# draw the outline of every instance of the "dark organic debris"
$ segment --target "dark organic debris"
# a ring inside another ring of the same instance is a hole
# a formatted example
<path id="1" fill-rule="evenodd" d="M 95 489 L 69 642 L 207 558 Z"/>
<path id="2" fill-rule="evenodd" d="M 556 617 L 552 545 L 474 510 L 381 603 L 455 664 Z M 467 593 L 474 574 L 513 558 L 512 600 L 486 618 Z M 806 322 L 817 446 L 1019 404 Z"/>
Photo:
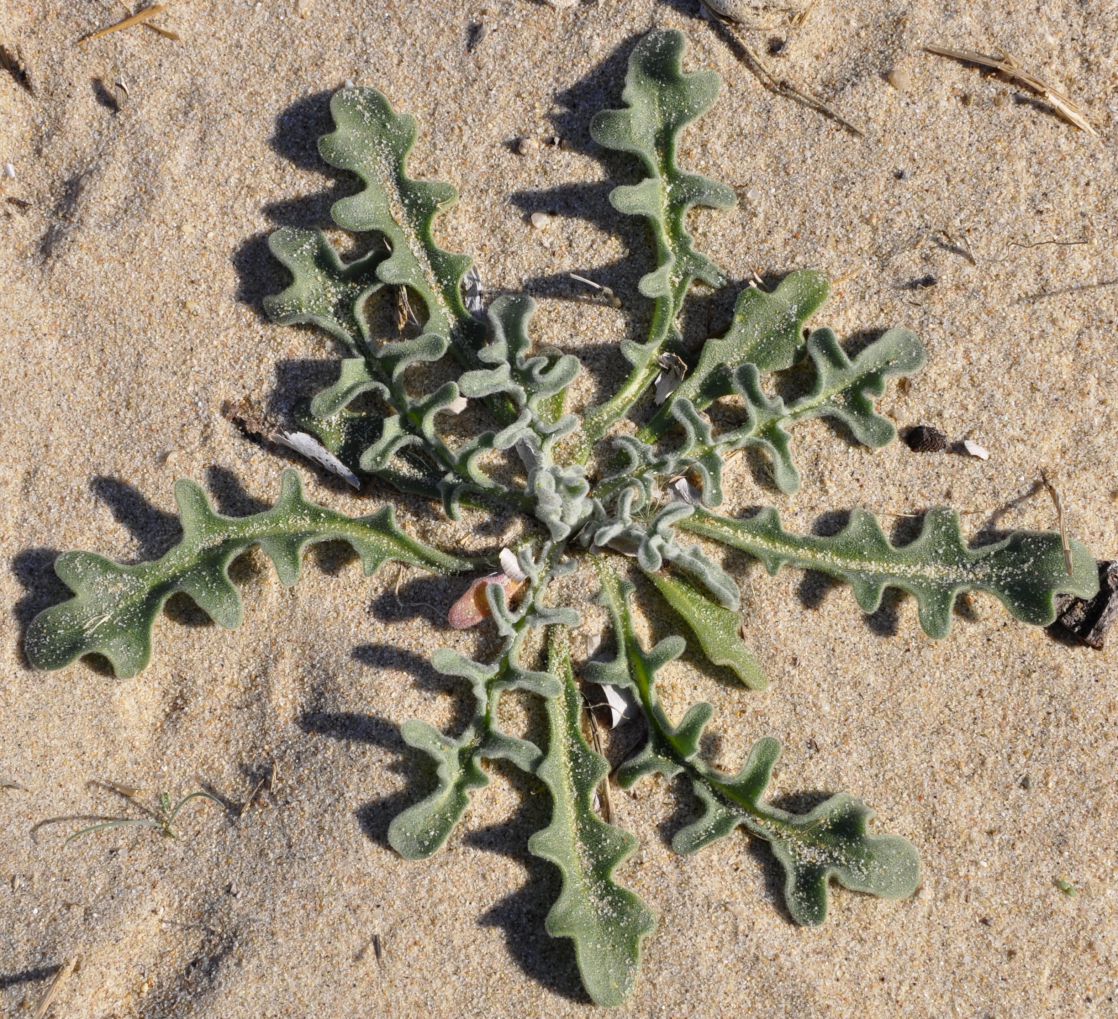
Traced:
<path id="1" fill-rule="evenodd" d="M 909 429 L 904 436 L 904 441 L 913 452 L 943 452 L 947 447 L 948 442 L 946 434 L 933 426 L 923 425 L 918 425 Z"/>
<path id="2" fill-rule="evenodd" d="M 902 289 L 911 290 L 918 290 L 927 289 L 935 286 L 939 283 L 937 277 L 931 274 L 926 274 L 905 284 Z"/>
<path id="3" fill-rule="evenodd" d="M 1099 650 L 1103 648 L 1107 632 L 1118 618 L 1118 561 L 1099 561 L 1099 592 L 1094 598 L 1088 599 L 1066 596 L 1058 601 L 1059 615 L 1051 628 L 1060 634 L 1073 637 L 1091 647 Z"/>

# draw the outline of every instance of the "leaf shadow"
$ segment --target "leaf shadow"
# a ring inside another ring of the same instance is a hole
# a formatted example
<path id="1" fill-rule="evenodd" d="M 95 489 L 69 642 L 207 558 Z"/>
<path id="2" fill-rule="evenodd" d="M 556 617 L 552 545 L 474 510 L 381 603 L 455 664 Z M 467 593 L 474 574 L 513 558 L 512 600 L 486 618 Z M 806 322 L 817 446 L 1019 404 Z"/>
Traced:
<path id="1" fill-rule="evenodd" d="M 790 925 L 797 926 L 796 922 L 788 908 L 785 893 L 787 874 L 765 840 L 739 831 L 735 834 L 746 838 L 746 851 L 759 865 L 766 897 L 770 900 L 779 913 Z M 805 813 L 832 797 L 832 793 L 816 790 L 806 790 L 801 792 L 780 795 L 768 801 L 770 806 L 792 813 Z M 832 892 L 836 884 L 831 881 Z"/>
<path id="2" fill-rule="evenodd" d="M 417 802 L 435 788 L 434 763 L 426 755 L 403 742 L 398 726 L 387 719 L 365 713 L 316 711 L 312 710 L 301 714 L 296 722 L 303 733 L 326 736 L 339 741 L 361 743 L 380 747 L 398 755 L 398 760 L 389 766 L 389 770 L 407 779 L 406 788 L 362 805 L 354 813 L 362 832 L 371 840 L 386 849 L 390 849 L 387 834 L 390 821 L 407 807 Z"/>
<path id="3" fill-rule="evenodd" d="M 269 204 L 264 207 L 265 215 L 275 227 L 286 226 L 304 229 L 325 228 L 331 224 L 329 210 L 336 200 L 355 189 L 343 173 L 334 170 L 318 156 L 317 138 L 333 129 L 328 106 L 333 90 L 322 90 L 298 99 L 278 113 L 269 143 L 273 151 L 300 169 L 314 171 L 322 176 L 325 186 L 318 192 Z M 262 300 L 266 295 L 281 291 L 288 281 L 286 272 L 271 254 L 267 245 L 270 229 L 254 234 L 238 247 L 231 260 L 239 279 L 236 300 L 247 305 L 263 320 Z"/>
<path id="4" fill-rule="evenodd" d="M 409 673 L 417 689 L 438 695 L 449 696 L 455 701 L 455 716 L 446 726 L 447 731 L 455 735 L 462 732 L 471 719 L 474 707 L 468 684 L 464 679 L 439 673 L 428 659 L 396 645 L 371 643 L 357 646 L 351 652 L 351 659 L 373 669 L 385 669 Z"/>
<path id="5" fill-rule="evenodd" d="M 527 873 L 527 879 L 521 887 L 495 904 L 478 919 L 479 926 L 503 928 L 507 948 L 513 959 L 530 978 L 569 1000 L 586 1005 L 591 1003 L 579 976 L 573 945 L 568 938 L 555 939 L 546 934 L 544 925 L 547 914 L 562 890 L 561 874 L 554 865 L 531 854 L 526 848 L 530 836 L 546 827 L 550 818 L 547 797 L 542 795 L 542 784 L 515 768 L 495 762 L 494 771 L 502 775 L 519 795 L 520 805 L 513 817 L 499 824 L 469 832 L 463 840 L 467 845 L 504 856 L 522 865 Z"/>
<path id="6" fill-rule="evenodd" d="M 137 544 L 135 562 L 157 559 L 170 549 L 181 537 L 182 531 L 177 515 L 160 509 L 134 486 L 117 477 L 98 475 L 90 481 L 89 486 L 94 495 L 107 506 L 115 521 L 126 530 Z"/>
<path id="7" fill-rule="evenodd" d="M 421 575 L 410 579 L 397 589 L 395 585 L 385 590 L 371 602 L 369 611 L 377 620 L 387 623 L 400 622 L 422 618 L 434 628 L 445 631 L 449 629 L 447 617 L 452 604 L 468 588 L 469 578 L 459 580 L 438 576 Z"/>
<path id="8" fill-rule="evenodd" d="M 572 266 L 561 272 L 529 278 L 522 283 L 522 291 L 536 297 L 583 301 L 593 299 L 594 291 L 569 277 L 572 271 L 614 291 L 626 307 L 635 311 L 626 317 L 627 338 L 640 342 L 651 315 L 651 303 L 640 296 L 636 289 L 640 277 L 655 267 L 647 241 L 647 226 L 637 218 L 619 213 L 610 205 L 609 194 L 617 184 L 637 183 L 642 176 L 637 159 L 600 147 L 590 136 L 590 120 L 597 111 L 618 106 L 617 83 L 625 79 L 629 56 L 641 37 L 635 35 L 618 46 L 588 74 L 555 96 L 558 109 L 549 116 L 555 132 L 564 147 L 597 160 L 603 167 L 605 180 L 586 183 L 566 183 L 550 188 L 514 192 L 509 201 L 528 218 L 536 211 L 585 220 L 599 229 L 620 238 L 627 252 L 623 258 L 605 264 Z M 613 356 L 609 363 L 598 364 L 596 359 L 587 360 L 587 368 L 593 375 L 600 392 L 610 374 L 624 368 L 617 343 L 612 345 Z"/>
<path id="9" fill-rule="evenodd" d="M 22 655 L 23 634 L 32 619 L 44 609 L 65 599 L 71 592 L 54 571 L 53 566 L 55 560 L 60 553 L 58 549 L 46 547 L 37 547 L 22 551 L 13 557 L 11 564 L 11 572 L 24 590 L 24 594 L 13 604 L 12 613 L 20 633 L 20 646 Z"/>

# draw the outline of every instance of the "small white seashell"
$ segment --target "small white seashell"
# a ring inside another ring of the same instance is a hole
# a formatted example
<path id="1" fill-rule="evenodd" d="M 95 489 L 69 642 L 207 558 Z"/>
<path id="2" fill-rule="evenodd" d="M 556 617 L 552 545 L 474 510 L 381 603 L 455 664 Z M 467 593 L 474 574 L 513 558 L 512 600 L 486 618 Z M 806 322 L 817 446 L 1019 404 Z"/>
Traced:
<path id="1" fill-rule="evenodd" d="M 343 479 L 354 488 L 360 490 L 362 486 L 360 479 L 341 461 L 312 436 L 302 432 L 281 432 L 274 436 L 274 441 L 289 448 Z"/>
<path id="2" fill-rule="evenodd" d="M 989 459 L 990 455 L 989 451 L 980 444 L 969 439 L 963 440 L 963 447 L 966 453 L 971 456 L 984 461 Z"/>
<path id="3" fill-rule="evenodd" d="M 702 500 L 702 491 L 685 477 L 681 477 L 672 482 L 670 486 L 673 491 L 684 501 L 692 505 L 699 505 Z"/>
<path id="4" fill-rule="evenodd" d="M 510 548 L 502 548 L 499 554 L 499 560 L 502 570 L 507 577 L 517 582 L 522 582 L 528 579 L 527 576 L 521 568 L 516 554 Z"/>
<path id="5" fill-rule="evenodd" d="M 630 692 L 608 684 L 602 684 L 601 688 L 610 712 L 610 729 L 617 729 L 622 723 L 637 716 L 637 708 L 635 700 Z"/>
<path id="6" fill-rule="evenodd" d="M 475 317 L 484 318 L 484 291 L 479 273 L 475 267 L 471 266 L 463 280 L 464 301 L 467 309 Z"/>
<path id="7" fill-rule="evenodd" d="M 657 362 L 661 370 L 654 381 L 654 401 L 657 406 L 661 405 L 678 387 L 682 381 L 687 371 L 686 363 L 676 354 L 669 352 L 662 355 Z"/>
<path id="8" fill-rule="evenodd" d="M 537 230 L 545 230 L 549 225 L 551 221 L 551 217 L 545 213 L 539 212 L 534 212 L 529 219 L 533 228 Z"/>

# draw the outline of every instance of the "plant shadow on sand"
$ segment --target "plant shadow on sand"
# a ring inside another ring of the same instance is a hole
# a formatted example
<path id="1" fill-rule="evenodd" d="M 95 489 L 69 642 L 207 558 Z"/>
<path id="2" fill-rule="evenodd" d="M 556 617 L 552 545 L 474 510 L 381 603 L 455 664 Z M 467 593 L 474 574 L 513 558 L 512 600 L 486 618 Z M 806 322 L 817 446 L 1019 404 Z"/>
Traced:
<path id="1" fill-rule="evenodd" d="M 570 941 L 550 938 L 544 931 L 544 918 L 559 895 L 562 880 L 556 867 L 531 855 L 526 846 L 531 835 L 547 826 L 549 811 L 538 780 L 494 761 L 490 772 L 508 782 L 518 796 L 521 805 L 509 820 L 491 827 L 466 832 L 461 839 L 465 845 L 506 856 L 522 865 L 528 877 L 522 886 L 491 907 L 478 921 L 479 925 L 502 928 L 510 955 L 527 975 L 550 990 L 578 1003 L 591 1003 L 583 990 Z M 395 816 L 427 795 L 435 786 L 431 758 L 404 743 L 397 723 L 365 713 L 308 711 L 297 722 L 304 732 L 343 741 L 373 744 L 399 756 L 390 769 L 408 780 L 404 789 L 360 806 L 355 816 L 367 838 L 389 850 L 388 827 Z M 425 659 L 388 645 L 364 645 L 355 649 L 352 657 L 367 665 L 410 672 L 420 688 L 440 692 L 461 688 L 461 682 L 438 674 Z M 461 699 L 459 716 L 447 726 L 452 731 L 460 730 L 469 718 L 465 698 Z"/>

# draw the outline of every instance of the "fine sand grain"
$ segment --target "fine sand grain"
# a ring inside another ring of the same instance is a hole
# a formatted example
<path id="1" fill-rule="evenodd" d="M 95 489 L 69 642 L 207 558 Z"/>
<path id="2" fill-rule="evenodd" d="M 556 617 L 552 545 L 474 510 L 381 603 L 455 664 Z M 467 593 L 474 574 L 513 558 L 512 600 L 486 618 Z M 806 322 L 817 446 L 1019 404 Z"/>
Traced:
<path id="1" fill-rule="evenodd" d="M 624 367 L 617 347 L 648 311 L 634 287 L 649 258 L 643 229 L 611 212 L 607 179 L 632 170 L 595 152 L 586 127 L 594 110 L 617 102 L 633 39 L 654 25 L 688 33 L 688 68 L 715 67 L 726 82 L 716 111 L 684 140 L 683 162 L 738 189 L 737 210 L 692 217 L 697 242 L 738 281 L 817 266 L 841 281 L 821 321 L 856 343 L 891 324 L 914 328 L 929 348 L 928 369 L 881 405 L 900 426 L 924 423 L 985 446 L 990 459 L 910 452 L 901 442 L 871 455 L 819 421 L 796 433 L 805 489 L 793 503 L 756 487 L 744 462 L 732 476 L 729 512 L 775 500 L 793 530 L 857 505 L 901 515 L 946 501 L 968 511 L 968 528 L 1055 528 L 1055 509 L 1044 492 L 1023 501 L 1043 469 L 1060 493 L 1068 529 L 1101 556 L 1118 555 L 1118 165 L 1118 14 L 1112 2 L 819 2 L 799 25 L 762 3 L 741 36 L 771 72 L 856 124 L 864 138 L 759 82 L 726 30 L 699 18 L 694 0 L 589 1 L 562 9 L 529 0 L 418 3 L 405 0 L 180 0 L 149 22 L 179 34 L 178 42 L 140 25 L 77 46 L 78 39 L 128 14 L 116 3 L 0 0 L 0 207 L 0 533 L 3 541 L 0 730 L 0 1010 L 30 1016 L 63 966 L 50 1014 L 57 1017 L 588 1016 L 569 945 L 542 932 L 557 874 L 523 849 L 548 816 L 539 787 L 499 768 L 444 851 L 426 863 L 403 862 L 384 843 L 388 819 L 429 787 L 398 729 L 409 717 L 454 726 L 461 692 L 426 663 L 438 645 L 484 650 L 492 638 L 447 631 L 444 612 L 462 588 L 415 575 L 364 578 L 350 557 L 317 555 L 291 592 L 258 557 L 239 571 L 248 617 L 240 632 L 220 631 L 177 603 L 157 622 L 155 661 L 139 678 L 121 681 L 85 663 L 45 675 L 27 670 L 19 642 L 29 617 L 65 595 L 50 566 L 57 551 L 80 547 L 131 560 L 159 555 L 175 538 L 171 484 L 181 476 L 204 481 L 227 512 L 245 512 L 276 495 L 282 458 L 245 440 L 220 409 L 248 395 L 279 416 L 330 377 L 334 348 L 322 335 L 268 324 L 260 300 L 285 284 L 263 241 L 277 225 L 323 226 L 331 199 L 350 188 L 315 157 L 330 93 L 347 81 L 376 86 L 422 123 L 413 172 L 458 183 L 463 200 L 438 226 L 445 246 L 474 255 L 489 294 L 523 288 L 541 299 L 537 339 L 581 352 L 589 369 L 579 398 L 600 397 Z M 752 695 L 684 660 L 666 671 L 663 696 L 673 718 L 700 698 L 715 704 L 710 753 L 730 769 L 761 734 L 784 741 L 774 792 L 853 791 L 876 809 L 878 829 L 909 837 L 924 857 L 925 882 L 914 900 L 889 904 L 838 890 L 825 928 L 797 929 L 781 911 L 775 867 L 741 835 L 682 860 L 666 844 L 693 808 L 680 789 L 655 780 L 612 796 L 613 813 L 642 843 L 620 876 L 659 912 L 639 988 L 619 1016 L 1114 1016 L 1118 981 L 1118 636 L 1104 652 L 1062 645 L 978 597 L 943 642 L 923 636 L 908 598 L 864 619 L 847 591 L 730 560 L 746 591 L 748 638 L 773 679 L 770 692 Z M 63 844 L 76 824 L 33 827 L 49 817 L 127 813 L 129 804 L 93 779 L 135 788 L 142 803 L 209 787 L 246 811 L 193 802 L 179 818 L 179 842 L 142 828 L 121 828 Z M 1021 87 L 922 50 L 928 44 L 1012 57 L 1077 102 L 1099 136 L 1082 133 Z M 489 545 L 474 516 L 450 525 L 420 505 L 396 500 L 413 532 L 448 548 Z M 310 496 L 346 512 L 369 511 L 391 495 L 357 495 L 302 466 Z M 726 327 L 729 297 L 699 293 L 686 327 L 691 340 Z M 597 298 L 572 272 L 613 288 L 629 313 Z"/>

